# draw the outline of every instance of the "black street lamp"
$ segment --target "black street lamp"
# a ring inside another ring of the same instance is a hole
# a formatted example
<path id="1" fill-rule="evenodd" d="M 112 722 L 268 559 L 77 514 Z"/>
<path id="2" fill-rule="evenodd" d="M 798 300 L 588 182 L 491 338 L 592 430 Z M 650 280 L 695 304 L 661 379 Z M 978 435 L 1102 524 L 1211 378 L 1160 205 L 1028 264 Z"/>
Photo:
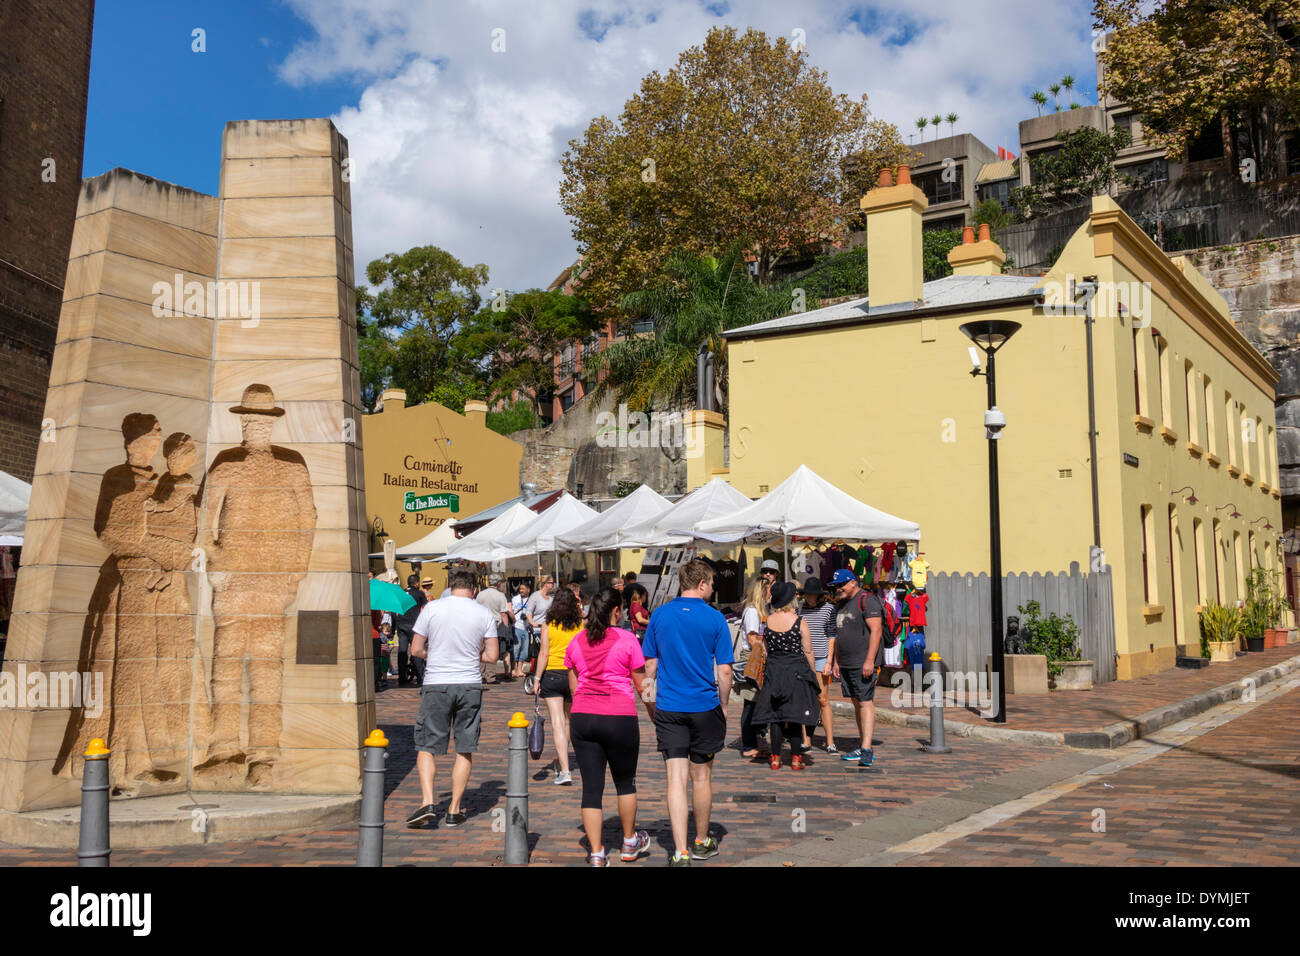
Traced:
<path id="1" fill-rule="evenodd" d="M 976 360 L 972 375 L 984 374 L 986 378 L 988 406 L 984 419 L 988 443 L 991 559 L 991 604 L 993 669 L 998 681 L 998 709 L 992 721 L 1005 724 L 1006 719 L 1004 639 L 998 463 L 998 441 L 1006 422 L 1005 415 L 997 408 L 995 384 L 995 354 L 1021 326 L 1018 322 L 1003 320 L 980 320 L 960 325 L 960 330 L 984 352 L 987 358 L 985 369 L 981 373 Z"/>

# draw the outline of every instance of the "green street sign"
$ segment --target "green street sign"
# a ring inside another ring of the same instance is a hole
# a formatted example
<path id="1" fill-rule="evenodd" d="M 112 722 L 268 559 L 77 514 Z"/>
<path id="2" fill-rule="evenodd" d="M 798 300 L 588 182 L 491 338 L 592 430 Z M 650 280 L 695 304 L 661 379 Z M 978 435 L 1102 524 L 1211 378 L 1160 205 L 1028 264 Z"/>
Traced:
<path id="1" fill-rule="evenodd" d="M 452 514 L 457 514 L 459 510 L 459 495 L 454 493 L 434 494 L 419 496 L 415 492 L 407 491 L 404 498 L 404 512 L 419 512 L 441 508 L 449 508 Z"/>

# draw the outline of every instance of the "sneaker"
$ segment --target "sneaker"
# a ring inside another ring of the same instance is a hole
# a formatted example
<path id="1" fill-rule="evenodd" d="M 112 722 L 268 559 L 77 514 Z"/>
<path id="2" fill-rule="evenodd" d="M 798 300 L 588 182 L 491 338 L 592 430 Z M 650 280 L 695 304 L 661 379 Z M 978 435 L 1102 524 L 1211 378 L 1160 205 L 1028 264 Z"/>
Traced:
<path id="1" fill-rule="evenodd" d="M 841 759 L 845 761 L 853 761 L 860 760 L 863 754 L 863 749 L 859 747 L 841 754 Z"/>
<path id="2" fill-rule="evenodd" d="M 444 826 L 451 827 L 456 827 L 462 825 L 466 822 L 466 816 L 463 812 L 457 813 L 448 812 L 444 819 Z"/>
<path id="3" fill-rule="evenodd" d="M 421 827 L 426 823 L 437 818 L 433 804 L 420 807 L 409 816 L 406 820 L 406 826 L 414 828 Z"/>
<path id="4" fill-rule="evenodd" d="M 557 772 L 554 782 L 557 785 L 572 785 L 572 777 L 571 772 L 567 771 Z"/>
<path id="5" fill-rule="evenodd" d="M 869 768 L 873 765 L 874 759 L 874 753 L 872 749 L 867 749 L 862 752 L 859 762 L 859 766 L 864 769 Z"/>
<path id="6" fill-rule="evenodd" d="M 632 841 L 624 841 L 622 845 L 621 858 L 622 862 L 634 862 L 648 849 L 650 841 L 649 835 L 645 830 L 636 831 Z"/>
<path id="7" fill-rule="evenodd" d="M 704 841 L 698 839 L 694 841 L 690 855 L 692 859 L 703 860 L 711 858 L 719 854 L 719 845 L 716 839 L 708 836 Z"/>
<path id="8" fill-rule="evenodd" d="M 829 743 L 824 747 L 824 752 L 829 755 L 835 755 L 839 753 L 836 747 L 833 743 Z"/>
<path id="9" fill-rule="evenodd" d="M 605 853 L 603 852 L 599 854 L 590 854 L 587 859 L 588 865 L 595 867 L 608 867 L 608 862 Z"/>
<path id="10" fill-rule="evenodd" d="M 689 853 L 688 854 L 676 855 L 672 856 L 669 861 L 668 866 L 672 867 L 683 866 L 691 866 L 691 857 Z"/>

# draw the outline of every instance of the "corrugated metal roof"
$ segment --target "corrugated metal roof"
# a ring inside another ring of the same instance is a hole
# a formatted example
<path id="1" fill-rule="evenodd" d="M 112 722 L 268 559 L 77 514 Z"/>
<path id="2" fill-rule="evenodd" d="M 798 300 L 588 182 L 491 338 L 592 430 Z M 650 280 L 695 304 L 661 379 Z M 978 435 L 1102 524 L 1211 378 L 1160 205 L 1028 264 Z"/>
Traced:
<path id="1" fill-rule="evenodd" d="M 976 179 L 977 184 L 1011 178 L 1017 175 L 1016 168 L 1016 160 L 997 160 L 983 165 Z"/>
<path id="2" fill-rule="evenodd" d="M 796 313 L 779 318 L 727 331 L 724 335 L 731 340 L 755 335 L 796 332 L 887 317 L 901 317 L 907 314 L 951 309 L 967 305 L 985 305 L 1003 301 L 1023 299 L 1035 294 L 1040 278 L 1005 275 L 983 276 L 953 276 L 924 283 L 922 300 L 918 303 L 904 302 L 871 309 L 868 298 L 862 298 L 803 313 Z"/>
<path id="3" fill-rule="evenodd" d="M 564 489 L 540 492 L 530 496 L 517 496 L 490 508 L 457 520 L 457 530 L 461 536 L 471 532 L 480 526 L 504 513 L 516 504 L 521 504 L 533 510 L 540 512 L 554 502 L 546 499 L 558 499 Z"/>

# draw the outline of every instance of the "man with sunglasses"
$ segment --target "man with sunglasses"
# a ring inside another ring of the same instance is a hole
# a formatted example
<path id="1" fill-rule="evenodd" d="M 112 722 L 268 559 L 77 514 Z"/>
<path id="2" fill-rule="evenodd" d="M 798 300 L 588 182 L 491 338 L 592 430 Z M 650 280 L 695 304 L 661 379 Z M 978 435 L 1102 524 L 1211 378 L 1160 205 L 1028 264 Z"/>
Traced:
<path id="1" fill-rule="evenodd" d="M 836 598 L 836 637 L 832 672 L 840 678 L 843 694 L 854 701 L 855 714 L 861 741 L 860 746 L 841 755 L 843 761 L 858 761 L 859 769 L 869 770 L 875 760 L 871 743 L 875 720 L 874 696 L 877 670 L 883 661 L 882 623 L 884 611 L 880 600 L 873 592 L 862 589 L 850 569 L 839 569 L 831 578 L 830 587 Z"/>

